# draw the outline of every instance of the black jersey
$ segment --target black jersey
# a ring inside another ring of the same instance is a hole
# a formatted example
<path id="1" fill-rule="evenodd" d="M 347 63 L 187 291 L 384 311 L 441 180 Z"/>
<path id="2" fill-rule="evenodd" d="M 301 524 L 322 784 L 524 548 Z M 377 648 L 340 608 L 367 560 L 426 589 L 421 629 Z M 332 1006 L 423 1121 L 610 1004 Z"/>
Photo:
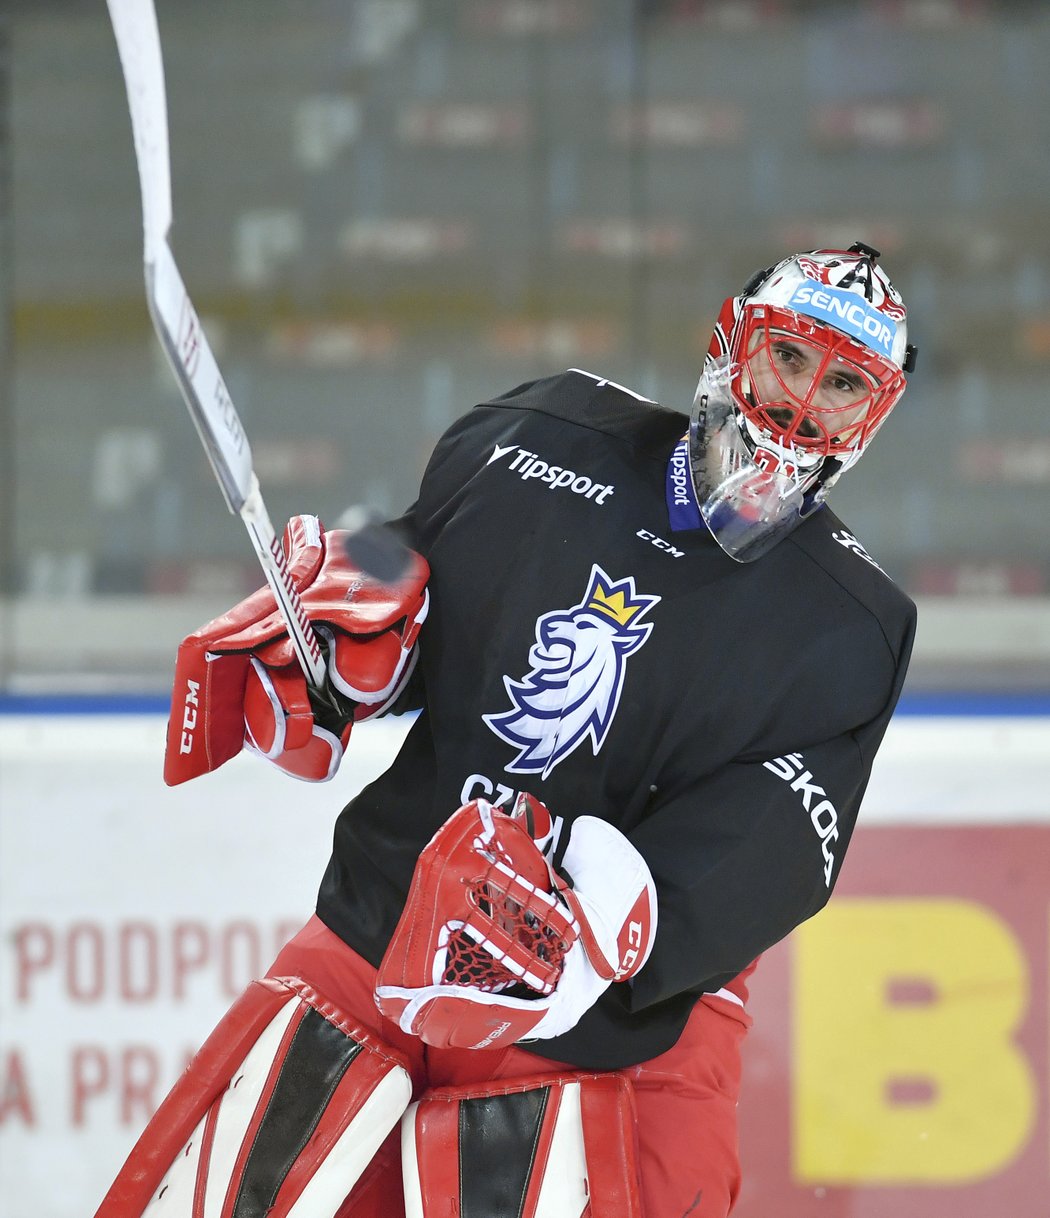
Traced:
<path id="1" fill-rule="evenodd" d="M 914 631 L 914 607 L 827 507 L 817 512 L 763 558 L 745 565 L 728 558 L 705 529 L 671 530 L 665 488 L 671 456 L 689 420 L 590 374 L 574 371 L 527 384 L 473 409 L 439 440 L 403 526 L 432 566 L 431 611 L 421 636 L 419 715 L 393 764 L 342 811 L 317 908 L 323 922 L 377 966 L 400 916 L 418 854 L 440 824 L 463 802 L 481 796 L 506 805 L 513 791 L 530 790 L 561 819 L 563 844 L 576 815 L 596 815 L 618 826 L 646 859 L 656 883 L 660 918 L 651 957 L 633 982 L 613 985 L 570 1033 L 534 1044 L 537 1053 L 586 1068 L 616 1068 L 653 1057 L 673 1045 L 700 994 L 716 991 L 827 901 L 842 865 L 874 756 L 900 692 Z"/>

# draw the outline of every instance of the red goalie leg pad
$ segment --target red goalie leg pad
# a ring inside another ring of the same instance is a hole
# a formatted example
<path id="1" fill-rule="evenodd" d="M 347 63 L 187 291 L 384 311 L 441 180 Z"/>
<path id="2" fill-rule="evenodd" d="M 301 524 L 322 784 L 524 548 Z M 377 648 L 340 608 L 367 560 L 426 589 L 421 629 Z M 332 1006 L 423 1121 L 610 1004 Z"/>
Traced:
<path id="1" fill-rule="evenodd" d="M 621 1073 L 570 1074 L 433 1090 L 408 1110 L 401 1124 L 406 1215 L 410 1218 L 514 1218 L 642 1218 L 632 1085 Z"/>
<path id="2" fill-rule="evenodd" d="M 221 1218 L 331 1218 L 407 1105 L 412 1086 L 401 1056 L 350 1022 L 333 1004 L 297 978 L 271 978 L 252 984 L 206 1042 L 147 1127 L 97 1213 L 96 1218 L 201 1218 L 205 1213 Z"/>

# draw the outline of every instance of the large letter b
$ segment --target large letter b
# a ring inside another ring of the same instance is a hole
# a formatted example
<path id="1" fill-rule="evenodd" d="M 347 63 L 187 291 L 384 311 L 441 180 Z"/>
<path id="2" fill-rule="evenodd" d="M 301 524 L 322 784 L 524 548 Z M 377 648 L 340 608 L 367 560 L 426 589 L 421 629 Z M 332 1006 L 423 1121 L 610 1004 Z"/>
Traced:
<path id="1" fill-rule="evenodd" d="M 1025 1010 L 1028 989 L 1026 965 L 1013 935 L 997 915 L 977 904 L 945 899 L 839 899 L 796 932 L 794 1064 L 794 1170 L 798 1180 L 829 1183 L 967 1182 L 1001 1170 L 1026 1143 L 1034 1121 L 1035 1089 L 1028 1063 L 1012 1039 Z"/>

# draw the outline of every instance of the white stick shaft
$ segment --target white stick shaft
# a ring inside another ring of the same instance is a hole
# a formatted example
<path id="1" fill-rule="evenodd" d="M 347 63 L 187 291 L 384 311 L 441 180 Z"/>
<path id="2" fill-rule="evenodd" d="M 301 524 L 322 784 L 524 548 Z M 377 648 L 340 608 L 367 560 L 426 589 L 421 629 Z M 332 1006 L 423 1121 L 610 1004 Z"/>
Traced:
<path id="1" fill-rule="evenodd" d="M 288 570 L 286 559 L 265 507 L 254 470 L 249 442 L 172 254 L 168 239 L 172 216 L 167 116 L 162 57 L 153 0 L 107 0 L 125 79 L 134 136 L 142 201 L 146 294 L 153 322 L 230 510 L 241 516 L 286 625 L 302 669 L 315 688 L 324 686 L 324 660 L 315 635 Z"/>
<path id="2" fill-rule="evenodd" d="M 276 534 L 258 488 L 257 481 L 252 473 L 253 487 L 239 513 L 251 539 L 260 563 L 289 631 L 289 636 L 300 664 L 307 678 L 317 690 L 324 686 L 326 675 L 324 659 L 315 634 L 289 572 L 283 547 Z"/>
<path id="3" fill-rule="evenodd" d="M 195 309 L 185 287 L 167 240 L 146 251 L 145 271 L 147 299 L 155 329 L 181 388 L 192 418 L 230 510 L 239 514 L 252 489 L 254 476 L 250 444 Z"/>
<path id="4" fill-rule="evenodd" d="M 142 198 L 144 235 L 147 258 L 152 247 L 167 238 L 172 218 L 167 110 L 161 49 L 156 16 L 152 0 L 106 0 L 115 34 L 129 100 Z"/>

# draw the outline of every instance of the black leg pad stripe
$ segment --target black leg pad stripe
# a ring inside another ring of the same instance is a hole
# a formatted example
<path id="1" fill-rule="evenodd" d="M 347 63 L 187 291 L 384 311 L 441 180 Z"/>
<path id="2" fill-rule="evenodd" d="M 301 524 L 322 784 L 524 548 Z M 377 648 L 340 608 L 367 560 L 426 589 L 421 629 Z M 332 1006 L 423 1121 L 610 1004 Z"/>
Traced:
<path id="1" fill-rule="evenodd" d="M 511 1094 L 465 1099 L 461 1102 L 459 1116 L 460 1187 L 460 1218 L 516 1218 L 521 1214 L 533 1165 L 538 1137 L 551 1090 L 543 1087 Z"/>
<path id="2" fill-rule="evenodd" d="M 306 1013 L 293 1037 L 246 1162 L 232 1218 L 262 1218 L 272 1207 L 282 1183 L 315 1129 L 336 1088 L 361 1048 L 354 1040 L 311 1008 Z"/>

